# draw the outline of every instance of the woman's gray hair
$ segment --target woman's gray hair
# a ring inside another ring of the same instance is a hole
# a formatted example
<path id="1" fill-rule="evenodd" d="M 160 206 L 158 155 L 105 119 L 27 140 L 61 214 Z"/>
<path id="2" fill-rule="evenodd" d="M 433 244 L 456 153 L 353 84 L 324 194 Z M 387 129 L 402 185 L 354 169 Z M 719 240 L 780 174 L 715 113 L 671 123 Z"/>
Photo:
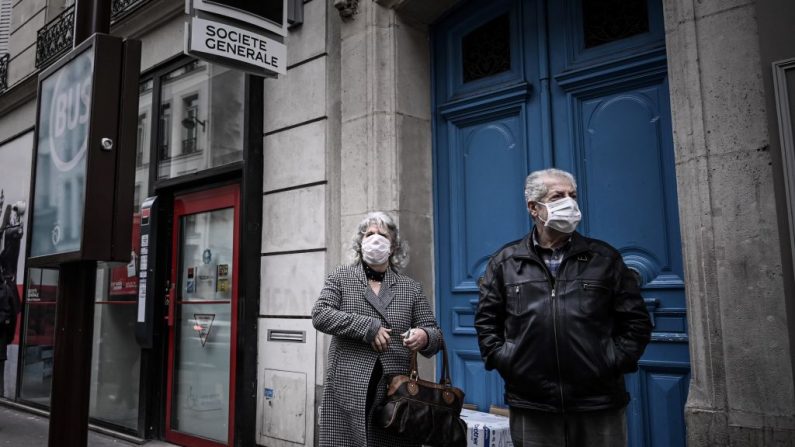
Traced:
<path id="1" fill-rule="evenodd" d="M 573 175 L 565 171 L 553 168 L 535 171 L 528 175 L 526 179 L 524 192 L 525 198 L 525 203 L 534 202 L 538 202 L 547 195 L 548 189 L 544 180 L 547 177 L 553 176 L 565 178 L 571 183 L 575 190 L 577 189 L 577 185 Z"/>
<path id="2" fill-rule="evenodd" d="M 362 261 L 361 245 L 365 234 L 370 226 L 376 224 L 380 229 L 385 230 L 388 234 L 393 252 L 389 259 L 390 265 L 399 270 L 404 268 L 408 263 L 409 254 L 408 243 L 401 238 L 396 224 L 392 218 L 384 212 L 370 212 L 360 221 L 354 234 L 352 240 L 351 248 L 353 252 L 352 258 L 354 264 Z"/>

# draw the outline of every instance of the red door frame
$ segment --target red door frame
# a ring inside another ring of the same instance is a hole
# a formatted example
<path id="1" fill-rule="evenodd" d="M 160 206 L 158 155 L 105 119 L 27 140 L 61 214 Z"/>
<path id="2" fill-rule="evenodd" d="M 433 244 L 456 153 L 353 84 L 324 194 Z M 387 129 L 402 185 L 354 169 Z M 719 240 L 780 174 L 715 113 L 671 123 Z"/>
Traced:
<path id="1" fill-rule="evenodd" d="M 175 197 L 174 204 L 171 274 L 169 275 L 171 286 L 169 293 L 168 326 L 168 361 L 165 436 L 167 441 L 194 447 L 225 447 L 233 444 L 235 413 L 235 382 L 236 360 L 238 281 L 239 262 L 240 190 L 239 185 L 235 184 L 198 192 L 186 194 Z M 173 378 L 176 328 L 174 323 L 177 292 L 179 261 L 179 247 L 181 238 L 180 225 L 182 216 L 215 210 L 234 207 L 233 256 L 231 306 L 230 337 L 230 361 L 228 441 L 224 444 L 176 431 L 171 429 Z"/>

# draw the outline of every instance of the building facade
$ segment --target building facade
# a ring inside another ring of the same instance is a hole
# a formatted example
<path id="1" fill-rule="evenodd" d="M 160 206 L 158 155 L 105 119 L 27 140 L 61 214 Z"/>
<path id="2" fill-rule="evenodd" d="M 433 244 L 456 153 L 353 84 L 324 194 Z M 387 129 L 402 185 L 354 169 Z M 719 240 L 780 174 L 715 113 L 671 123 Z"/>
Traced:
<path id="1" fill-rule="evenodd" d="M 370 210 L 392 212 L 412 249 L 407 273 L 422 282 L 450 347 L 453 380 L 480 411 L 503 403 L 499 376 L 482 368 L 472 326 L 478 279 L 492 251 L 531 229 L 521 195 L 528 171 L 553 166 L 573 171 L 579 185 L 583 233 L 610 241 L 636 273 L 656 329 L 638 372 L 628 376 L 630 446 L 795 445 L 795 319 L 793 249 L 795 153 L 791 119 L 795 45 L 787 38 L 795 7 L 782 0 L 748 1 L 638 0 L 629 1 L 455 0 L 316 0 L 288 2 L 293 15 L 287 38 L 287 75 L 264 79 L 183 55 L 184 2 L 172 0 L 113 1 L 112 34 L 142 40 L 132 263 L 99 267 L 95 297 L 91 416 L 97 428 L 138 439 L 165 439 L 181 445 L 297 446 L 314 444 L 329 338 L 312 328 L 310 315 L 327 271 L 348 259 L 348 245 L 356 224 Z M 11 7 L 7 54 L 0 54 L 0 167 L 3 252 L 13 259 L 24 305 L 18 338 L 9 346 L 3 394 L 7 402 L 47 411 L 49 402 L 58 271 L 27 269 L 31 161 L 33 157 L 37 74 L 68 49 L 73 11 L 70 0 L 0 1 L 0 12 Z M 153 288 L 154 310 L 143 326 L 137 324 L 136 297 L 143 280 Z M 420 372 L 431 377 L 437 369 L 434 361 L 425 361 Z M 149 213 L 140 208 L 147 196 L 157 198 Z"/>

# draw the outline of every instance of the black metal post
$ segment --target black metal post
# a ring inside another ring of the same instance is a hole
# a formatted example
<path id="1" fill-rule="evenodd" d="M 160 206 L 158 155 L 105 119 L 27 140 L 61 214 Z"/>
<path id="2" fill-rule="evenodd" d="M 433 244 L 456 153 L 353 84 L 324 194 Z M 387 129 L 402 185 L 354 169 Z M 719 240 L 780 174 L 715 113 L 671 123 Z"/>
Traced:
<path id="1" fill-rule="evenodd" d="M 49 447 L 83 447 L 87 446 L 90 389 L 95 284 L 97 263 L 93 261 L 75 261 L 60 265 L 56 314 L 56 331 L 54 352 L 50 420 L 48 443 Z M 76 0 L 75 8 L 74 47 L 98 32 L 109 33 L 110 24 L 111 0 Z"/>
<path id="2" fill-rule="evenodd" d="M 53 365 L 49 442 L 49 447 L 83 447 L 87 445 L 92 346 L 94 304 L 93 299 L 96 275 L 96 261 L 77 261 L 61 264 L 58 283 L 58 294 L 56 310 L 56 328 Z"/>
<path id="3" fill-rule="evenodd" d="M 111 0 L 76 0 L 75 7 L 74 45 L 75 47 L 90 37 L 95 33 L 109 33 L 110 28 L 111 6 Z"/>

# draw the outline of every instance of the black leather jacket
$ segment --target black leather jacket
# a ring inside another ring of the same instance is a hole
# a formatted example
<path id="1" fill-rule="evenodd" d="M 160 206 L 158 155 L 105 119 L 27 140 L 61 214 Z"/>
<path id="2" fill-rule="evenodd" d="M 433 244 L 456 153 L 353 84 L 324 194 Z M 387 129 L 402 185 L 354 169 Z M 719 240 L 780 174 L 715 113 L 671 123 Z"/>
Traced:
<path id="1" fill-rule="evenodd" d="M 650 339 L 651 329 L 650 319 L 635 278 L 615 249 L 603 242 L 573 233 L 556 277 L 552 277 L 545 263 L 531 247 L 532 231 L 523 239 L 506 245 L 492 256 L 484 276 L 480 281 L 480 299 L 475 318 L 480 350 L 487 369 L 497 369 L 505 381 L 505 400 L 511 406 L 552 412 L 587 411 L 624 407 L 629 401 L 622 374 L 637 371 L 637 363 Z"/>

